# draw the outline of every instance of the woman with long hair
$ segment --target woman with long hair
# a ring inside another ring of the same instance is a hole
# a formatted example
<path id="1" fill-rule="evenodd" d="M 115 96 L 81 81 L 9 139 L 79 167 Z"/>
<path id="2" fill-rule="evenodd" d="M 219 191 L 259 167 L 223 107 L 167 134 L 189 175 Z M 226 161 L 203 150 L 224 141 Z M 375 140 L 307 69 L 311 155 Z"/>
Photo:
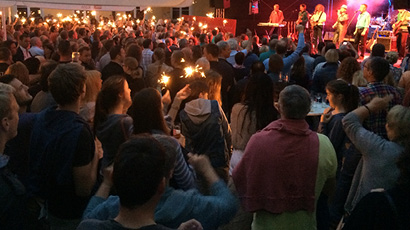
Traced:
<path id="1" fill-rule="evenodd" d="M 209 70 L 205 72 L 206 79 L 205 77 L 205 79 L 207 84 L 209 88 L 208 97 L 209 100 L 214 100 L 218 101 L 219 104 L 222 108 L 221 93 L 221 87 L 222 77 L 218 72 L 211 70 Z"/>
<path id="2" fill-rule="evenodd" d="M 279 118 L 279 114 L 274 106 L 273 95 L 273 85 L 269 76 L 263 73 L 258 73 L 251 77 L 245 91 L 243 101 L 234 105 L 232 109 L 231 119 L 232 139 L 233 150 L 230 162 L 230 174 L 241 159 L 247 143 L 252 135 L 263 128 L 271 122 Z"/>
<path id="3" fill-rule="evenodd" d="M 133 134 L 139 134 L 144 133 L 169 136 L 170 131 L 166 124 L 162 109 L 161 95 L 155 88 L 145 88 L 140 91 L 134 96 L 129 113 L 133 120 Z M 186 190 L 196 187 L 195 178 L 193 173 L 189 168 L 185 160 L 179 143 L 170 137 L 173 142 L 175 149 L 169 151 L 177 151 L 177 160 L 173 174 L 173 179 L 175 183 L 175 187 Z"/>
<path id="4" fill-rule="evenodd" d="M 303 56 L 300 56 L 298 60 L 293 64 L 290 73 L 290 80 L 291 82 L 301 86 L 308 90 L 309 90 L 309 77 L 307 73 L 306 72 L 305 64 L 305 60 Z"/>
<path id="5" fill-rule="evenodd" d="M 341 63 L 337 71 L 336 78 L 345 80 L 347 83 L 352 84 L 353 80 L 353 76 L 357 70 L 358 71 L 361 70 L 360 64 L 357 61 L 354 57 L 346 57 Z"/>
<path id="6" fill-rule="evenodd" d="M 99 140 L 101 141 L 104 154 L 103 153 L 102 166 L 103 168 L 109 166 L 113 161 L 120 145 L 128 139 L 131 133 L 132 127 L 132 118 L 125 113 L 131 105 L 131 96 L 129 86 L 124 76 L 113 76 L 105 80 L 97 97 L 95 109 L 94 124 L 94 132 Z"/>
<path id="7" fill-rule="evenodd" d="M 80 109 L 80 116 L 82 116 L 90 125 L 90 127 L 93 127 L 95 111 L 95 106 L 98 94 L 100 92 L 102 85 L 101 74 L 99 71 L 95 70 L 91 70 L 89 71 L 85 71 L 86 79 L 86 92 L 84 97 L 82 101 L 82 105 Z"/>

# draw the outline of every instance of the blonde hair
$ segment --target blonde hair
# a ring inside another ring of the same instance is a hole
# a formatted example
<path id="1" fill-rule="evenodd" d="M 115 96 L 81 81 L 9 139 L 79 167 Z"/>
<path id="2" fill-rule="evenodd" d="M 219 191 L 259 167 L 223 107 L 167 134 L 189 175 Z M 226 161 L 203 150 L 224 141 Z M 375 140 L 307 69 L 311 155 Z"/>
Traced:
<path id="1" fill-rule="evenodd" d="M 5 74 L 8 74 L 13 75 L 25 85 L 28 86 L 30 85 L 29 71 L 25 65 L 21 62 L 19 61 L 9 66 L 6 71 Z"/>
<path id="2" fill-rule="evenodd" d="M 203 69 L 200 70 L 205 71 L 206 71 L 210 69 L 210 62 L 204 57 L 199 58 L 196 62 L 195 65 Z"/>
<path id="3" fill-rule="evenodd" d="M 326 52 L 325 56 L 326 62 L 331 63 L 337 63 L 339 59 L 339 54 L 337 50 L 335 49 L 330 49 Z"/>
<path id="4" fill-rule="evenodd" d="M 364 87 L 366 86 L 368 82 L 367 81 L 364 77 L 363 75 L 363 71 L 361 70 L 356 71 L 353 75 L 352 80 L 352 85 L 354 85 L 358 87 Z"/>
<path id="5" fill-rule="evenodd" d="M 392 141 L 396 142 L 404 146 L 410 139 L 410 129 L 408 128 L 402 128 L 405 127 L 410 127 L 410 108 L 405 107 L 400 105 L 396 105 L 388 112 L 386 120 L 389 127 L 394 133 L 394 138 Z"/>
<path id="6" fill-rule="evenodd" d="M 91 70 L 89 71 L 85 71 L 86 81 L 86 91 L 85 96 L 83 100 L 85 103 L 90 102 L 95 102 L 98 94 L 101 89 L 102 82 L 101 78 L 101 74 L 99 71 L 95 70 Z"/>
<path id="7" fill-rule="evenodd" d="M 208 97 L 209 100 L 214 100 L 218 101 L 219 105 L 222 106 L 221 95 L 221 88 L 222 76 L 218 73 L 217 72 L 212 70 L 209 70 L 205 72 L 206 78 L 206 82 L 209 88 Z"/>

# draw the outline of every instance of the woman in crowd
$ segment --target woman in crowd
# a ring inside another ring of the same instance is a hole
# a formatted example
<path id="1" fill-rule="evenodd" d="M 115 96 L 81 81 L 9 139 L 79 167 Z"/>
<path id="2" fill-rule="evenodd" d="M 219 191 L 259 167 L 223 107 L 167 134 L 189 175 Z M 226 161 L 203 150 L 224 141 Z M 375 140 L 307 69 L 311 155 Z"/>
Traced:
<path id="1" fill-rule="evenodd" d="M 360 65 L 354 57 L 346 57 L 341 63 L 337 71 L 336 78 L 345 80 L 347 83 L 352 84 L 354 72 L 361 70 Z"/>
<path id="2" fill-rule="evenodd" d="M 83 103 L 80 109 L 80 113 L 79 113 L 84 119 L 86 121 L 90 124 L 90 127 L 93 127 L 95 110 L 95 106 L 97 98 L 97 96 L 100 91 L 102 86 L 101 73 L 95 70 L 85 71 L 86 79 L 86 90 L 85 95 L 82 102 Z"/>
<path id="3" fill-rule="evenodd" d="M 139 91 L 147 86 L 143 77 L 143 72 L 142 67 L 140 67 L 137 60 L 133 57 L 127 57 L 124 59 L 123 68 L 125 74 L 124 74 L 128 83 L 129 87 L 131 90 L 131 98 Z"/>
<path id="4" fill-rule="evenodd" d="M 328 83 L 326 87 L 327 99 L 329 102 L 330 107 L 326 109 L 321 117 L 318 132 L 326 135 L 330 140 L 336 152 L 338 163 L 338 169 L 336 174 L 337 184 L 336 192 L 332 200 L 329 205 L 332 225 L 337 224 L 344 212 L 344 204 L 346 200 L 354 173 L 361 156 L 354 147 L 344 131 L 342 125 L 342 120 L 345 115 L 355 109 L 359 103 L 359 92 L 357 87 L 342 80 L 333 80 Z"/>
<path id="5" fill-rule="evenodd" d="M 396 165 L 397 160 L 399 156 L 404 150 L 404 146 L 409 143 L 410 135 L 410 129 L 402 127 L 410 127 L 410 109 L 399 105 L 395 106 L 388 112 L 386 124 L 387 135 L 389 140 L 383 138 L 370 131 L 366 130 L 362 125 L 363 120 L 371 114 L 386 108 L 392 98 L 390 95 L 383 98 L 376 97 L 367 104 L 358 108 L 346 115 L 343 121 L 343 126 L 347 135 L 352 142 L 361 153 L 362 157 L 356 170 L 348 197 L 345 206 L 346 211 L 351 212 L 360 200 L 374 188 L 384 188 L 387 190 L 392 188 L 397 180 L 399 175 L 399 170 Z"/>
<path id="6" fill-rule="evenodd" d="M 144 133 L 165 135 L 169 136 L 170 131 L 166 124 L 162 110 L 162 106 L 161 97 L 158 91 L 152 88 L 145 88 L 136 94 L 133 100 L 129 113 L 133 120 L 133 134 L 139 134 Z M 177 141 L 173 140 L 173 144 L 176 150 L 178 152 L 176 165 L 173 173 L 174 187 L 186 190 L 196 187 L 194 174 L 189 168 L 184 159 L 181 148 Z"/>
<path id="7" fill-rule="evenodd" d="M 266 74 L 260 73 L 251 77 L 245 91 L 244 100 L 240 103 L 235 104 L 232 109 L 231 120 L 232 138 L 233 150 L 230 162 L 230 170 L 229 168 L 230 175 L 241 159 L 247 143 L 252 135 L 257 131 L 262 129 L 271 122 L 279 118 L 279 114 L 274 106 L 273 99 L 273 86 L 269 77 Z"/>
<path id="8" fill-rule="evenodd" d="M 102 168 L 106 167 L 112 164 L 120 145 L 128 139 L 131 134 L 132 128 L 132 118 L 125 113 L 131 105 L 131 91 L 124 76 L 113 76 L 105 80 L 97 97 L 95 109 L 94 124 L 94 133 L 101 142 L 104 153 L 102 161 Z"/>

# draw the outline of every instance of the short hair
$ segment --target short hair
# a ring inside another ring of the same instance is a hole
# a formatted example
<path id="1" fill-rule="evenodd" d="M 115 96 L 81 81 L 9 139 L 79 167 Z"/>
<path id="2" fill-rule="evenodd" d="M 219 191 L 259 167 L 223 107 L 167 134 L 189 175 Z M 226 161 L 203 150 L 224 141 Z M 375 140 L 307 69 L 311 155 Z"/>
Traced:
<path id="1" fill-rule="evenodd" d="M 41 87 L 41 90 L 45 92 L 48 92 L 48 78 L 53 71 L 54 71 L 58 64 L 58 62 L 51 60 L 47 60 L 42 66 L 41 64 L 40 70 L 41 76 L 40 74 L 40 79 L 39 83 Z"/>
<path id="2" fill-rule="evenodd" d="M 29 72 L 29 74 L 37 74 L 39 71 L 39 67 L 40 69 L 41 62 L 38 58 L 34 57 L 31 57 L 23 61 L 23 63 L 27 68 Z"/>
<path id="3" fill-rule="evenodd" d="M 198 67 L 203 68 L 200 70 L 205 71 L 210 69 L 210 62 L 204 57 L 199 58 L 195 63 L 195 66 L 200 66 Z"/>
<path id="4" fill-rule="evenodd" d="M 229 45 L 231 50 L 237 50 L 239 45 L 238 44 L 237 40 L 234 38 L 230 38 L 232 39 L 228 39 L 227 42 Z"/>
<path id="5" fill-rule="evenodd" d="M 223 49 L 224 51 L 228 46 L 229 48 L 229 44 L 227 42 L 223 41 L 219 41 L 219 42 L 215 44 L 218 46 L 220 53 Z"/>
<path id="6" fill-rule="evenodd" d="M 117 45 L 115 46 L 114 46 L 110 49 L 109 53 L 111 60 L 113 60 L 118 56 L 116 55 L 121 55 L 121 51 L 122 47 Z"/>
<path id="7" fill-rule="evenodd" d="M 377 43 L 373 46 L 373 48 L 371 52 L 371 57 L 384 57 L 385 55 L 385 46 L 383 44 Z"/>
<path id="8" fill-rule="evenodd" d="M 165 52 L 163 48 L 156 48 L 154 51 L 153 55 L 156 59 L 157 60 L 161 60 L 163 62 L 165 59 Z"/>
<path id="9" fill-rule="evenodd" d="M 59 42 L 58 47 L 58 53 L 62 56 L 71 56 L 72 51 L 70 42 L 66 40 L 63 40 Z"/>
<path id="10" fill-rule="evenodd" d="M 152 40 L 150 39 L 145 39 L 143 42 L 143 47 L 145 48 L 149 48 L 150 44 L 151 46 Z"/>
<path id="11" fill-rule="evenodd" d="M 404 146 L 409 141 L 410 137 L 410 129 L 408 128 L 403 128 L 406 127 L 410 127 L 410 108 L 399 105 L 395 105 L 388 113 L 386 119 L 386 123 L 388 124 L 389 128 L 393 130 L 394 134 L 394 140 L 392 140 Z"/>
<path id="12" fill-rule="evenodd" d="M 235 60 L 236 64 L 241 65 L 244 63 L 245 58 L 245 54 L 242 52 L 238 52 L 235 56 Z"/>
<path id="13" fill-rule="evenodd" d="M 38 41 L 41 41 L 39 37 L 32 37 L 30 41 L 31 46 L 36 46 Z"/>
<path id="14" fill-rule="evenodd" d="M 183 69 L 185 66 L 185 62 L 182 62 L 182 59 L 185 59 L 185 57 L 184 53 L 180 50 L 175 50 L 171 55 L 171 63 L 173 67 L 179 68 Z"/>
<path id="15" fill-rule="evenodd" d="M 211 43 L 209 44 L 208 44 L 203 48 L 206 49 L 207 53 L 209 53 L 212 57 L 216 58 L 214 57 L 218 57 L 219 53 L 219 47 L 216 45 Z"/>
<path id="16" fill-rule="evenodd" d="M 310 111 L 311 101 L 309 93 L 306 89 L 300 86 L 296 85 L 291 85 L 286 87 L 280 92 L 279 97 L 279 102 L 280 112 L 283 117 L 287 119 L 292 119 L 299 120 L 304 119 L 309 112 Z"/>
<path id="17" fill-rule="evenodd" d="M 91 51 L 90 47 L 86 46 L 82 46 L 82 47 L 78 49 L 78 52 L 81 54 L 86 51 Z"/>
<path id="18" fill-rule="evenodd" d="M 187 47 L 188 43 L 188 40 L 184 38 L 182 39 L 180 39 L 178 43 L 181 50 L 182 49 L 184 48 Z"/>
<path id="19" fill-rule="evenodd" d="M 0 47 L 0 60 L 3 61 L 9 61 L 11 54 L 11 52 L 9 48 L 5 47 Z"/>
<path id="20" fill-rule="evenodd" d="M 388 61 L 381 57 L 376 57 L 371 57 L 369 61 L 368 67 L 372 72 L 375 79 L 380 82 L 384 80 L 385 76 L 386 77 L 390 70 L 390 66 L 388 62 Z"/>
<path id="21" fill-rule="evenodd" d="M 223 35 L 221 33 L 217 34 L 214 38 L 214 42 L 217 43 L 218 43 L 218 42 L 223 40 Z"/>
<path id="22" fill-rule="evenodd" d="M 114 162 L 113 179 L 113 183 L 120 200 L 120 205 L 129 209 L 133 209 L 144 204 L 150 200 L 157 192 L 158 187 L 161 182 L 168 173 L 166 169 L 167 156 L 163 147 L 156 139 L 148 135 L 138 135 L 131 138 L 120 146 L 119 152 Z"/>
<path id="23" fill-rule="evenodd" d="M 189 84 L 190 90 L 191 88 L 191 93 L 187 101 L 193 100 L 199 98 L 200 93 L 209 93 L 209 87 L 206 82 L 205 79 L 199 79 L 195 80 Z"/>
<path id="24" fill-rule="evenodd" d="M 276 53 L 281 55 L 286 53 L 287 49 L 287 42 L 282 39 L 280 40 L 276 43 L 276 48 L 275 46 Z"/>
<path id="25" fill-rule="evenodd" d="M 3 83 L 0 82 L 0 119 L 10 116 L 11 110 L 11 105 L 13 94 L 15 90 L 11 85 Z"/>
<path id="26" fill-rule="evenodd" d="M 0 76 L 0 81 L 1 83 L 10 84 L 10 82 L 12 82 L 15 78 L 16 80 L 16 76 L 15 76 L 11 74 L 6 74 L 2 76 Z"/>
<path id="27" fill-rule="evenodd" d="M 80 65 L 72 63 L 62 64 L 58 65 L 54 71 L 50 75 L 48 79 L 49 86 L 49 90 L 54 98 L 58 105 L 68 105 L 73 103 L 77 101 L 81 94 L 84 93 L 84 85 L 86 80 L 85 73 L 84 69 Z"/>
<path id="28" fill-rule="evenodd" d="M 277 39 L 271 39 L 269 42 L 269 49 L 272 50 L 276 50 L 276 46 L 279 40 Z"/>
<path id="29" fill-rule="evenodd" d="M 332 49 L 328 50 L 325 54 L 325 56 L 326 62 L 331 63 L 337 63 L 339 60 L 339 55 L 338 50 L 334 49 Z"/>
<path id="30" fill-rule="evenodd" d="M 25 33 L 24 33 L 20 35 L 19 40 L 22 41 L 26 38 L 29 38 L 29 35 Z"/>
<path id="31" fill-rule="evenodd" d="M 10 49 L 12 44 L 15 44 L 17 46 L 16 42 L 11 40 L 6 40 L 5 42 L 4 40 L 2 44 L 1 42 L 1 47 L 5 47 L 9 49 Z"/>
<path id="32" fill-rule="evenodd" d="M 252 63 L 251 68 L 251 74 L 253 75 L 257 73 L 264 73 L 265 71 L 265 67 L 263 63 L 259 61 L 255 61 L 257 62 Z"/>
<path id="33" fill-rule="evenodd" d="M 366 7 L 367 10 L 368 6 L 367 4 L 360 4 L 363 5 Z"/>
<path id="34" fill-rule="evenodd" d="M 387 53 L 386 58 L 386 60 L 390 63 L 388 64 L 392 64 L 392 65 L 396 63 L 398 60 L 399 56 L 398 52 L 392 51 L 391 51 Z"/>

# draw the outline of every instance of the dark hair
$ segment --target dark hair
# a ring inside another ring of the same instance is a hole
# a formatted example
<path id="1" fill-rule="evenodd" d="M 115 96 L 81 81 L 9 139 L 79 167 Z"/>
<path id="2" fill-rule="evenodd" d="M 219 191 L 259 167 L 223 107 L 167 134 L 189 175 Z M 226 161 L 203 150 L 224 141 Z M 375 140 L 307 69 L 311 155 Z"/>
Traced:
<path id="1" fill-rule="evenodd" d="M 142 57 L 142 50 L 140 46 L 136 44 L 132 44 L 127 48 L 126 53 L 126 57 L 135 57 L 133 58 L 137 59 L 138 63 L 141 63 Z"/>
<path id="2" fill-rule="evenodd" d="M 214 57 L 218 57 L 219 53 L 219 47 L 217 45 L 210 43 L 208 44 L 203 48 L 206 49 L 207 53 L 208 53 L 212 56 Z"/>
<path id="3" fill-rule="evenodd" d="M 58 47 L 58 52 L 60 56 L 71 56 L 72 51 L 71 47 L 70 42 L 66 40 L 63 40 L 59 42 Z"/>
<path id="4" fill-rule="evenodd" d="M 327 45 L 323 42 L 319 42 L 317 46 L 317 49 L 319 53 L 322 51 L 323 47 L 324 47 Z"/>
<path id="5" fill-rule="evenodd" d="M 246 87 L 244 97 L 243 103 L 246 107 L 245 118 L 247 115 L 252 125 L 252 122 L 256 122 L 256 129 L 260 130 L 267 126 L 271 122 L 279 118 L 279 114 L 274 106 L 273 95 L 273 86 L 271 78 L 267 75 L 263 73 L 258 73 L 251 77 Z M 245 120 L 244 118 L 241 130 L 244 128 Z M 253 120 L 253 113 L 255 116 L 256 120 Z"/>
<path id="6" fill-rule="evenodd" d="M 152 42 L 152 40 L 150 39 L 145 39 L 143 42 L 143 47 L 145 48 L 149 48 L 149 47 Z"/>
<path id="7" fill-rule="evenodd" d="M 346 109 L 346 112 L 350 112 L 357 108 L 359 103 L 359 91 L 357 87 L 351 84 L 350 84 L 343 80 L 333 80 L 329 82 L 328 82 L 326 86 L 326 89 L 333 94 L 338 95 L 340 94 L 343 95 L 342 104 L 345 109 Z"/>
<path id="8" fill-rule="evenodd" d="M 26 38 L 29 38 L 29 35 L 25 33 L 24 33 L 20 35 L 19 40 L 22 41 Z"/>
<path id="9" fill-rule="evenodd" d="M 332 49 L 336 49 L 336 45 L 332 42 L 327 42 L 325 45 L 325 53 L 328 53 L 326 52 Z M 321 51 L 320 49 L 319 51 Z"/>
<path id="10" fill-rule="evenodd" d="M 122 47 L 117 45 L 115 46 L 114 46 L 110 49 L 109 53 L 111 60 L 113 60 L 118 56 L 116 55 L 121 55 L 121 51 Z"/>
<path id="11" fill-rule="evenodd" d="M 353 75 L 356 71 L 361 70 L 360 64 L 357 61 L 354 57 L 346 57 L 341 63 L 337 71 L 337 79 L 342 79 L 351 84 L 353 79 Z"/>
<path id="12" fill-rule="evenodd" d="M 11 74 L 6 74 L 2 76 L 0 76 L 0 82 L 6 84 L 10 84 L 10 82 L 11 82 L 15 79 L 17 79 L 17 77 Z"/>
<path id="13" fill-rule="evenodd" d="M 384 59 L 385 53 L 385 46 L 383 44 L 377 43 L 373 46 L 373 48 L 371 52 L 371 57 L 383 57 Z"/>
<path id="14" fill-rule="evenodd" d="M 119 75 L 115 75 L 108 78 L 103 82 L 101 90 L 98 94 L 96 100 L 94 120 L 94 130 L 95 134 L 101 124 L 106 121 L 107 117 L 110 112 L 110 110 L 114 108 L 120 101 L 119 95 L 124 92 L 124 83 L 127 79 L 123 76 Z"/>
<path id="15" fill-rule="evenodd" d="M 146 135 L 137 135 L 139 136 L 132 137 L 120 146 L 119 152 L 114 162 L 113 181 L 114 187 L 120 199 L 120 205 L 129 209 L 133 209 L 144 204 L 150 200 L 157 192 L 158 187 L 161 182 L 168 173 L 166 169 L 167 156 L 162 146 L 157 140 L 150 136 Z"/>
<path id="16" fill-rule="evenodd" d="M 251 74 L 253 75 L 257 73 L 264 73 L 265 71 L 265 67 L 263 63 L 259 61 L 254 62 L 251 66 Z"/>
<path id="17" fill-rule="evenodd" d="M 285 54 L 287 50 L 287 43 L 283 40 L 281 40 L 277 42 L 276 45 L 275 49 L 277 54 Z"/>
<path id="18" fill-rule="evenodd" d="M 242 52 L 238 52 L 235 56 L 235 60 L 236 64 L 241 65 L 244 63 L 245 58 L 245 54 Z"/>
<path id="19" fill-rule="evenodd" d="M 410 166 L 409 168 L 410 162 L 410 145 L 408 142 L 405 144 L 405 148 L 403 152 L 399 157 L 397 161 L 397 166 L 400 171 L 400 175 L 397 182 L 398 186 L 402 188 L 404 190 L 408 192 L 410 192 Z"/>
<path id="20" fill-rule="evenodd" d="M 16 42 L 15 42 L 11 40 L 6 40 L 5 42 L 4 40 L 2 44 L 1 42 L 1 46 L 3 47 L 7 47 L 6 48 L 10 49 L 12 44 L 15 44 L 17 46 Z"/>
<path id="21" fill-rule="evenodd" d="M 200 94 L 203 93 L 209 93 L 209 87 L 205 80 L 206 79 L 197 79 L 190 83 L 189 86 L 191 90 L 191 94 L 190 95 L 186 100 L 186 102 L 188 102 L 195 99 L 198 99 Z"/>
<path id="22" fill-rule="evenodd" d="M 167 129 L 163 115 L 162 109 L 162 105 L 160 93 L 156 90 L 152 88 L 145 88 L 140 91 L 134 96 L 133 100 L 132 105 L 129 110 L 129 114 L 133 119 L 133 127 L 134 125 L 133 134 L 146 133 L 150 133 L 154 130 L 162 131 L 167 135 Z"/>
<path id="23" fill-rule="evenodd" d="M 384 80 L 385 76 L 386 77 L 390 70 L 390 66 L 387 60 L 383 58 L 379 57 L 373 57 L 368 61 L 370 61 L 369 67 L 372 72 L 375 79 L 380 82 Z"/>
<path id="24" fill-rule="evenodd" d="M 58 62 L 51 60 L 49 60 L 40 67 L 40 72 L 41 74 L 39 83 L 43 92 L 48 92 L 48 78 L 52 72 L 53 71 L 54 71 L 58 64 Z"/>
<path id="25" fill-rule="evenodd" d="M 29 72 L 29 74 L 37 74 L 39 70 L 40 66 L 41 63 L 39 59 L 35 57 L 31 57 L 23 61 L 23 63 L 27 68 Z"/>
<path id="26" fill-rule="evenodd" d="M 49 86 L 49 90 L 57 104 L 62 105 L 67 105 L 75 102 L 80 96 L 83 92 L 86 79 L 84 69 L 78 64 L 69 63 L 67 64 L 62 64 L 58 65 L 56 69 L 51 73 L 48 79 Z"/>
<path id="27" fill-rule="evenodd" d="M 278 73 L 283 69 L 284 65 L 282 57 L 278 54 L 272 54 L 269 59 L 269 71 L 271 71 L 273 73 Z"/>
<path id="28" fill-rule="evenodd" d="M 9 61 L 11 54 L 11 52 L 9 48 L 5 47 L 0 47 L 0 60 L 3 61 Z"/>
<path id="29" fill-rule="evenodd" d="M 305 60 L 303 56 L 300 56 L 298 60 L 293 64 L 290 73 L 290 80 L 296 84 L 306 88 L 308 87 L 308 83 L 305 66 Z"/>
<path id="30" fill-rule="evenodd" d="M 82 46 L 82 47 L 78 49 L 78 51 L 81 55 L 84 51 L 90 51 L 91 50 L 89 46 Z"/>

